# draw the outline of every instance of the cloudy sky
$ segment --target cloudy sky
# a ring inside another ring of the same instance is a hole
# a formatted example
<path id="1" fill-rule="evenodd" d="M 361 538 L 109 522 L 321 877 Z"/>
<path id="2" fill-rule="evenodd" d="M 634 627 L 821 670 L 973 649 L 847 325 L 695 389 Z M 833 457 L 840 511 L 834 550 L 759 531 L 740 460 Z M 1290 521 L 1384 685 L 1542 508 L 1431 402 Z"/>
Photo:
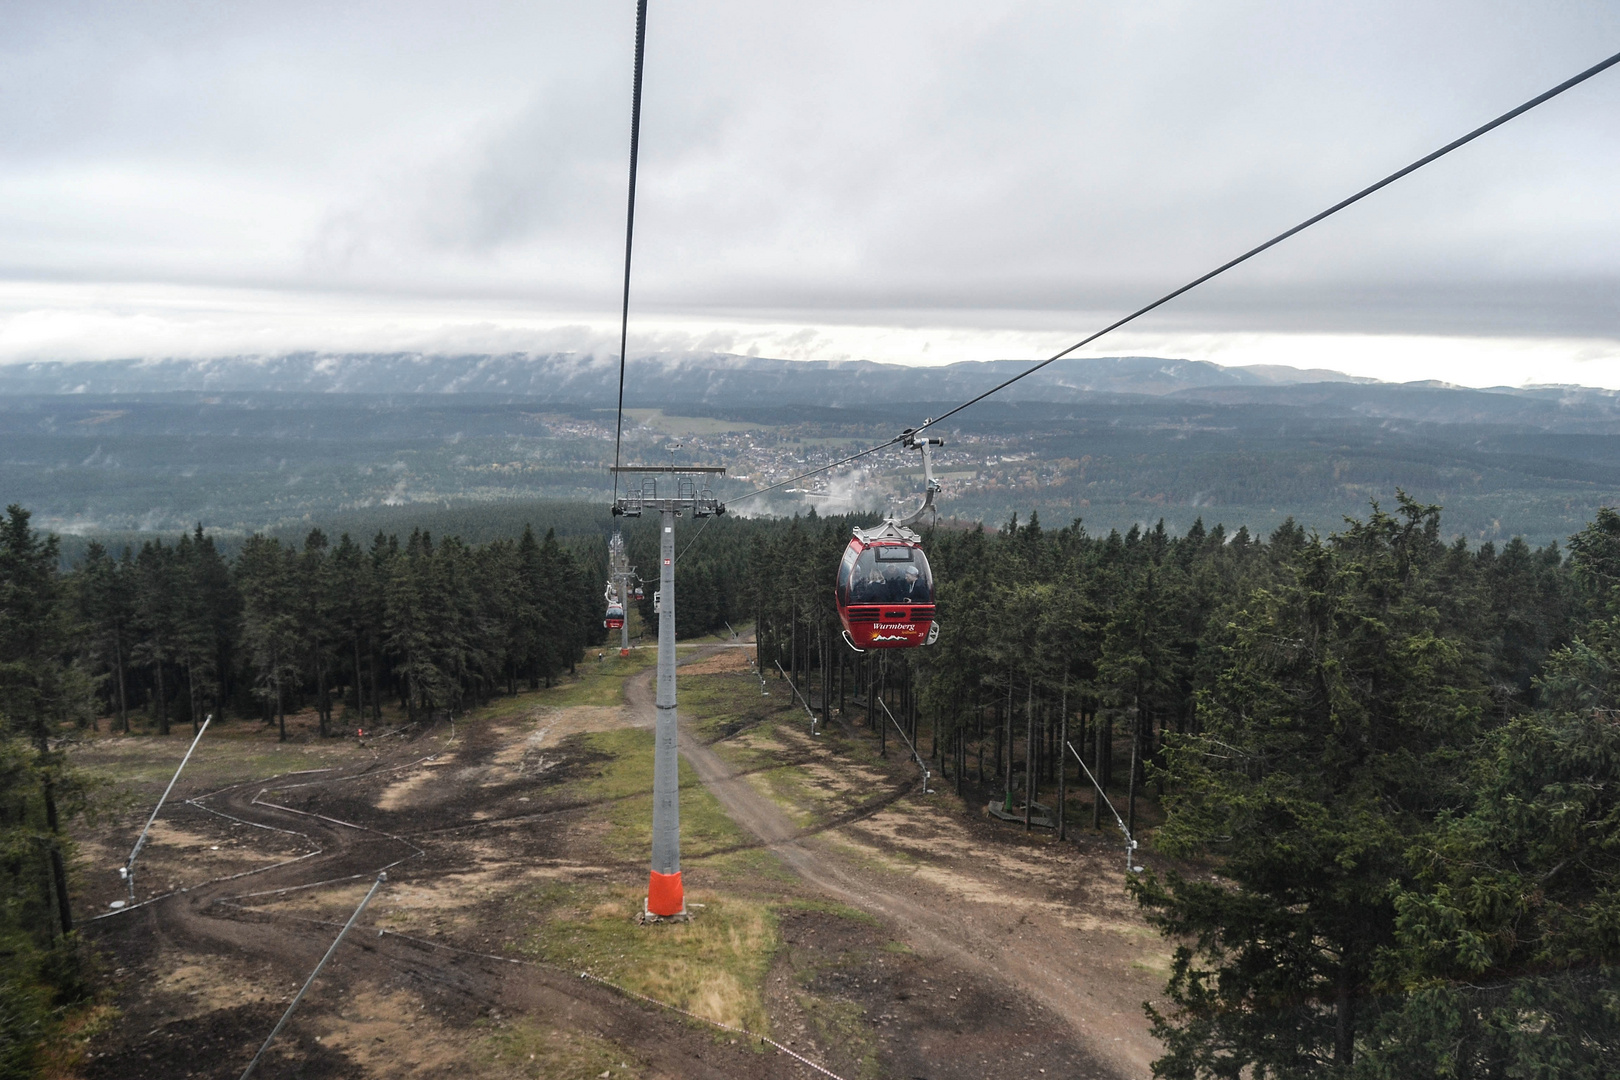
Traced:
<path id="1" fill-rule="evenodd" d="M 1620 7 L 1611 0 L 1360 0 L 1352 4 L 1280 2 L 824 2 L 650 0 L 631 351 L 695 347 L 803 358 L 867 358 L 929 363 L 963 359 L 1039 358 L 1620 49 Z M 2 2 L 0 21 L 0 360 L 359 350 L 616 349 L 634 2 L 410 3 Z M 1472 385 L 1554 381 L 1620 386 L 1620 68 L 1616 68 L 1087 351 L 1332 367 L 1392 379 L 1439 378 Z"/>

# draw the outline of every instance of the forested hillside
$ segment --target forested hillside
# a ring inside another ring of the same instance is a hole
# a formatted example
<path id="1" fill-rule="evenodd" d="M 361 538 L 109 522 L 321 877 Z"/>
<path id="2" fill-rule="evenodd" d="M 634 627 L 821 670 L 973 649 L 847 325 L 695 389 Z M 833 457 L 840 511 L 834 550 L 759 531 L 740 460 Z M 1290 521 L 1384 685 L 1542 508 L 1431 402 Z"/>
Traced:
<path id="1" fill-rule="evenodd" d="M 629 461 L 677 460 L 726 466 L 715 492 L 725 501 L 840 460 L 983 391 L 1026 366 L 1010 361 L 931 368 L 861 363 L 817 364 L 742 357 L 680 356 L 631 360 L 622 433 L 615 422 L 616 365 L 587 358 L 403 356 L 8 365 L 0 367 L 0 487 L 63 537 L 171 533 L 201 522 L 224 543 L 261 531 L 299 540 L 311 525 L 360 538 L 418 527 L 481 542 L 488 537 L 428 523 L 428 515 L 495 516 L 541 499 L 597 505 L 616 449 Z M 1446 509 L 1447 539 L 1560 541 L 1619 498 L 1620 395 L 1579 387 L 1465 388 L 1424 383 L 1387 384 L 1289 368 L 1251 369 L 1155 358 L 1086 358 L 1061 361 L 941 425 L 936 470 L 950 514 L 993 523 L 1036 510 L 1053 522 L 1082 517 L 1095 529 L 1150 527 L 1161 518 L 1182 533 L 1200 516 L 1268 533 L 1288 517 L 1326 533 L 1376 499 L 1393 506 L 1397 487 Z M 892 450 L 753 499 L 749 512 L 775 515 L 880 510 L 917 492 L 916 455 Z"/>
<path id="2" fill-rule="evenodd" d="M 846 539 L 841 523 L 803 522 L 773 540 L 755 538 L 750 564 L 764 647 L 835 701 L 871 686 L 956 790 L 1012 808 L 1088 787 L 1063 741 L 1078 749 L 1149 850 L 1183 860 L 1128 881 L 1152 921 L 1180 943 L 1169 991 L 1174 1008 L 1151 1017 L 1169 1052 L 1156 1066 L 1161 1077 L 1604 1076 L 1620 1050 L 1620 697 L 1620 515 L 1605 509 L 1568 547 L 1443 543 L 1440 509 L 1403 499 L 1324 538 L 1287 523 L 1264 538 L 1196 525 L 1182 537 L 1157 529 L 1102 536 L 1011 521 L 999 531 L 936 532 L 928 539 L 943 630 L 936 647 L 856 660 L 841 643 L 826 577 Z M 1111 828 L 1112 815 L 1088 795 L 1091 827 Z"/>
<path id="3" fill-rule="evenodd" d="M 1141 842 L 1149 868 L 1126 883 L 1151 920 L 1179 944 L 1167 1009 L 1153 1014 L 1164 1077 L 1601 1076 L 1620 1047 L 1620 658 L 1620 514 L 1605 509 L 1565 547 L 1447 543 L 1440 509 L 1403 498 L 1323 537 L 1288 522 L 1263 537 L 1219 527 L 1091 532 L 1012 518 L 1000 530 L 936 528 L 927 537 L 943 631 L 934 648 L 857 656 L 842 643 L 830 585 L 853 518 L 715 519 L 681 525 L 676 573 L 682 634 L 755 622 L 763 668 L 780 663 L 827 719 L 892 714 L 869 734 L 890 740 L 898 726 L 968 805 L 1061 810 L 1068 833 L 1113 832 L 1114 806 Z M 227 557 L 204 530 L 126 550 L 93 544 L 64 569 L 56 545 L 15 505 L 0 531 L 0 711 L 4 721 L 3 917 L 5 998 L 0 1053 L 19 1069 L 55 1007 L 91 993 L 72 934 L 70 821 L 93 806 L 60 748 L 76 729 L 107 723 L 134 734 L 196 723 L 207 712 L 262 722 L 266 740 L 282 736 L 287 711 L 314 709 L 322 735 L 380 722 L 409 723 L 555 679 L 601 641 L 602 542 L 529 529 L 470 543 L 450 534 L 253 536 Z M 654 581 L 656 522 L 625 522 L 631 558 Z M 1074 752 L 1109 792 L 1111 806 L 1094 797 Z"/>

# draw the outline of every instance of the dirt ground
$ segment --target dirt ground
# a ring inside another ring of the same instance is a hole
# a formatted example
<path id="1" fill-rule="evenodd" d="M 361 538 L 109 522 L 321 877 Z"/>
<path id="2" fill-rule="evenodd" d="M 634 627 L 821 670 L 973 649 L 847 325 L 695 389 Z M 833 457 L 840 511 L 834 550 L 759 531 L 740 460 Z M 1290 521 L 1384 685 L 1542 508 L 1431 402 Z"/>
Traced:
<path id="1" fill-rule="evenodd" d="M 127 812 L 82 837 L 78 892 L 87 934 L 104 957 L 120 1018 L 90 1040 L 78 1074 L 89 1078 L 237 1078 L 380 872 L 388 878 L 257 1069 L 261 1077 L 788 1078 L 1145 1077 L 1156 1053 L 1141 1007 L 1162 988 L 1170 950 L 1139 919 L 1122 888 L 1123 852 L 1115 836 L 1079 829 L 1068 844 L 993 821 L 942 785 L 925 795 L 917 767 L 891 744 L 885 759 L 855 710 L 813 735 L 786 682 L 753 674 L 749 650 L 722 643 L 681 652 L 683 870 L 693 922 L 638 926 L 651 813 L 651 651 L 587 663 L 563 685 L 378 738 L 316 738 L 312 718 L 299 718 L 287 744 L 256 723 L 234 722 L 207 733 L 137 863 L 136 907 L 111 908 L 128 895 L 116 872 L 184 748 L 185 738 L 99 737 L 74 750 L 77 761 L 130 793 Z M 726 1029 L 646 1002 L 638 993 L 730 1027 Z M 826 1073 L 758 1041 L 765 1034 Z"/>

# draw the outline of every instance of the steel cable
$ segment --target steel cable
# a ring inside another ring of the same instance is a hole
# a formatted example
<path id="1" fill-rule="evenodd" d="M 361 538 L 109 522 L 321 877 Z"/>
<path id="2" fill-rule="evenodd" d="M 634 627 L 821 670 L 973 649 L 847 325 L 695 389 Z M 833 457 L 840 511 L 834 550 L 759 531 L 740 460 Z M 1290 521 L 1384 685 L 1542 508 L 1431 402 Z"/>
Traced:
<path id="1" fill-rule="evenodd" d="M 1506 123 L 1620 63 L 1620 53 L 1617 53 L 1379 180 L 1292 227 L 1106 326 L 1031 367 L 938 416 L 929 418 L 906 432 L 833 463 L 747 493 L 729 501 L 735 503 L 825 473 L 902 441 L 907 434 L 916 434 L 974 405 L 1235 267 Z"/>
<path id="2" fill-rule="evenodd" d="M 618 390 L 615 441 L 614 501 L 617 502 L 618 476 L 617 468 L 621 463 L 622 424 L 626 361 L 628 312 L 630 292 L 634 220 L 642 92 L 645 31 L 647 0 L 638 0 L 634 61 L 631 141 L 630 146 L 621 323 Z"/>

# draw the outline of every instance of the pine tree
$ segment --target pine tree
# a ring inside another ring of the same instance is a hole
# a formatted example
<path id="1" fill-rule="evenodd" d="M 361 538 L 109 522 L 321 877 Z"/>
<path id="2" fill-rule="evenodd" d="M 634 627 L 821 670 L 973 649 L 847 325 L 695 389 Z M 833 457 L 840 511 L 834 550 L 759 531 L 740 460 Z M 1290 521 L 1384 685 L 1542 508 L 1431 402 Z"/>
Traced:
<path id="1" fill-rule="evenodd" d="M 256 534 L 247 540 L 236 562 L 235 573 L 243 604 L 242 638 L 246 652 L 257 673 L 255 693 L 265 705 L 268 720 L 277 722 L 280 740 L 287 739 L 285 720 L 287 699 L 298 670 L 298 642 L 294 599 L 296 576 L 293 553 L 283 548 L 277 540 Z"/>
<path id="2" fill-rule="evenodd" d="M 152 704 L 160 737 L 170 733 L 170 714 L 171 680 L 169 668 L 179 652 L 180 609 L 181 597 L 175 550 L 156 540 L 145 542 L 135 560 L 135 624 L 139 635 L 131 652 L 132 660 L 150 669 L 152 681 Z"/>
<path id="3" fill-rule="evenodd" d="M 10 796 L 0 811 L 0 879 L 0 948 L 0 986 L 16 979 L 41 980 L 41 950 L 55 950 L 60 959 L 58 990 L 77 982 L 77 959 L 70 939 L 74 928 L 66 864 L 70 843 L 63 830 L 68 819 L 83 808 L 83 790 L 52 739 L 64 724 L 82 722 L 92 713 L 92 683 L 72 660 L 75 643 L 69 603 L 58 571 L 59 551 L 56 536 L 43 537 L 29 526 L 30 514 L 13 503 L 0 524 L 0 775 Z M 12 1035 L 10 1009 L 0 1009 L 0 1035 Z"/>
<path id="4" fill-rule="evenodd" d="M 78 618 L 86 630 L 92 659 L 107 670 L 106 692 L 122 732 L 129 733 L 128 694 L 126 667 L 132 642 L 134 608 L 130 559 L 127 548 L 123 562 L 112 559 L 99 541 L 92 541 L 87 547 L 85 560 L 72 579 Z"/>
<path id="5" fill-rule="evenodd" d="M 330 556 L 333 628 L 350 672 L 350 691 L 353 696 L 355 715 L 363 721 L 366 701 L 364 657 L 370 652 L 371 636 L 375 623 L 369 562 L 360 548 L 345 531 Z"/>
<path id="6" fill-rule="evenodd" d="M 1170 874 L 1132 881 L 1133 892 L 1163 932 L 1191 942 L 1177 948 L 1170 988 L 1174 1011 L 1149 1014 L 1168 1051 L 1154 1066 L 1165 1077 L 1303 1077 L 1344 1075 L 1352 1067 L 1361 1023 L 1355 1007 L 1373 990 L 1375 961 L 1394 942 L 1395 916 L 1389 886 L 1409 876 L 1401 853 L 1455 790 L 1458 752 L 1478 731 L 1486 685 L 1456 627 L 1440 622 L 1435 581 L 1445 551 L 1438 541 L 1438 509 L 1403 500 L 1397 517 L 1378 511 L 1325 543 L 1312 537 L 1289 552 L 1295 580 L 1276 589 L 1258 591 L 1239 617 L 1221 676 L 1201 707 L 1206 734 L 1171 738 L 1163 776 L 1172 784 L 1168 819 L 1157 840 L 1161 849 L 1180 854 L 1218 853 L 1223 884 Z"/>

